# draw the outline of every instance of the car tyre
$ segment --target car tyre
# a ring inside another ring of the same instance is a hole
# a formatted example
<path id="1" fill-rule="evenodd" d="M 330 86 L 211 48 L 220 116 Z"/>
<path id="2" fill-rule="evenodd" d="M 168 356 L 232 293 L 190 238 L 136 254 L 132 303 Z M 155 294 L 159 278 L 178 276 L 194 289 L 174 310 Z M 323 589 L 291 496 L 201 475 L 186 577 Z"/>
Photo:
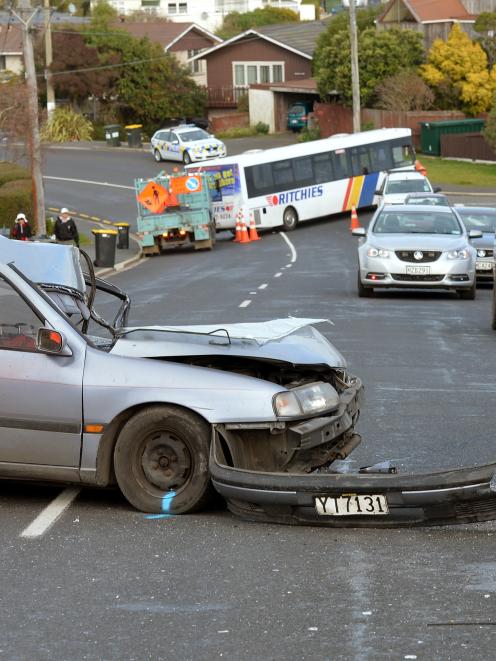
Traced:
<path id="1" fill-rule="evenodd" d="M 363 285 L 361 281 L 360 274 L 359 270 L 357 276 L 357 286 L 358 296 L 361 297 L 371 297 L 374 295 L 374 291 L 373 287 Z"/>
<path id="2" fill-rule="evenodd" d="M 474 300 L 476 297 L 476 283 L 475 278 L 474 276 L 474 281 L 472 286 L 468 289 L 464 289 L 458 290 L 459 298 L 463 300 Z"/>
<path id="3" fill-rule="evenodd" d="M 287 207 L 283 214 L 283 225 L 282 229 L 287 232 L 289 231 L 293 231 L 296 227 L 299 221 L 297 211 L 292 207 Z"/>
<path id="4" fill-rule="evenodd" d="M 188 151 L 184 151 L 183 156 L 183 163 L 185 166 L 190 164 L 192 161 L 191 157 Z"/>
<path id="5" fill-rule="evenodd" d="M 169 405 L 157 405 L 144 408 L 131 418 L 121 430 L 114 451 L 114 469 L 118 485 L 126 499 L 136 508 L 144 512 L 167 514 L 182 514 L 196 511 L 205 507 L 213 494 L 208 466 L 211 432 L 209 424 L 195 414 L 180 407 Z"/>
<path id="6" fill-rule="evenodd" d="M 160 151 L 157 149 L 155 149 L 154 152 L 154 157 L 156 162 L 162 162 L 163 159 L 162 158 Z"/>

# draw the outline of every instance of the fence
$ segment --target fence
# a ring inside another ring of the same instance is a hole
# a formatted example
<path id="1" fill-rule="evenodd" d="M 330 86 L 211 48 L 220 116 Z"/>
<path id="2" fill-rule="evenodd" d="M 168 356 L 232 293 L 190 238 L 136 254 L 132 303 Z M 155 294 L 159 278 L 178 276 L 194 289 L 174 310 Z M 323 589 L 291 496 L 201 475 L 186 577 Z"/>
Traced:
<path id="1" fill-rule="evenodd" d="M 487 143 L 481 133 L 467 133 L 463 134 L 445 134 L 440 136 L 441 146 L 441 156 L 445 157 L 460 158 L 473 160 L 496 161 L 496 154 Z"/>

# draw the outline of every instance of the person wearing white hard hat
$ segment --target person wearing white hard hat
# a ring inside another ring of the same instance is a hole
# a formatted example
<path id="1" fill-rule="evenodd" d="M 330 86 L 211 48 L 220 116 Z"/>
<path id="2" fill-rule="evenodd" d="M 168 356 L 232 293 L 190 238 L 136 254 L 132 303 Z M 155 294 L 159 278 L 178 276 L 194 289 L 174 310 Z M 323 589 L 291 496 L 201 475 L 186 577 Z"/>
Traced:
<path id="1" fill-rule="evenodd" d="M 32 236 L 32 231 L 29 223 L 24 213 L 19 213 L 16 217 L 14 226 L 11 231 L 11 238 L 17 240 L 28 241 Z"/>
<path id="2" fill-rule="evenodd" d="M 79 248 L 79 236 L 77 227 L 67 208 L 62 208 L 60 214 L 57 218 L 54 231 L 57 242 L 67 244 L 74 244 Z"/>

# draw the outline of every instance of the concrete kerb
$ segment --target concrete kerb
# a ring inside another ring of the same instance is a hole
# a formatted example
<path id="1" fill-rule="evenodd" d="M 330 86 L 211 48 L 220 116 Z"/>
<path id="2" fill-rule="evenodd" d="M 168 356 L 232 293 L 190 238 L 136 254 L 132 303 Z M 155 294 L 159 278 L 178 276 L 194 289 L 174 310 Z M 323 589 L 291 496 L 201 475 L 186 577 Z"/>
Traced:
<path id="1" fill-rule="evenodd" d="M 142 258 L 143 254 L 142 248 L 139 239 L 133 232 L 129 234 L 130 239 L 138 245 L 138 252 L 131 257 L 121 262 L 117 262 L 114 266 L 97 270 L 94 273 L 99 277 L 108 276 L 130 268 L 138 264 Z M 86 221 L 98 226 L 103 229 L 107 229 L 113 226 L 112 222 L 108 220 L 103 220 L 97 217 L 75 211 L 71 212 L 71 216 L 82 221 Z M 49 207 L 48 210 L 54 212 L 60 212 L 60 208 Z"/>

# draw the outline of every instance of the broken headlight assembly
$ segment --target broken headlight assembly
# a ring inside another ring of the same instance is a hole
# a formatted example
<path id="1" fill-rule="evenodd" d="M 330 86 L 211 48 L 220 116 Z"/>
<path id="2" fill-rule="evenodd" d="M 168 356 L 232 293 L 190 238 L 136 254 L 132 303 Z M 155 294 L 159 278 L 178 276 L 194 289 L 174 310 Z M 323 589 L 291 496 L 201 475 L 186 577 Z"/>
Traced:
<path id="1" fill-rule="evenodd" d="M 304 416 L 310 416 L 336 409 L 339 403 L 339 396 L 335 389 L 328 383 L 320 382 L 309 384 L 276 394 L 273 399 L 273 406 L 277 417 L 284 418 L 298 418 Z"/>

